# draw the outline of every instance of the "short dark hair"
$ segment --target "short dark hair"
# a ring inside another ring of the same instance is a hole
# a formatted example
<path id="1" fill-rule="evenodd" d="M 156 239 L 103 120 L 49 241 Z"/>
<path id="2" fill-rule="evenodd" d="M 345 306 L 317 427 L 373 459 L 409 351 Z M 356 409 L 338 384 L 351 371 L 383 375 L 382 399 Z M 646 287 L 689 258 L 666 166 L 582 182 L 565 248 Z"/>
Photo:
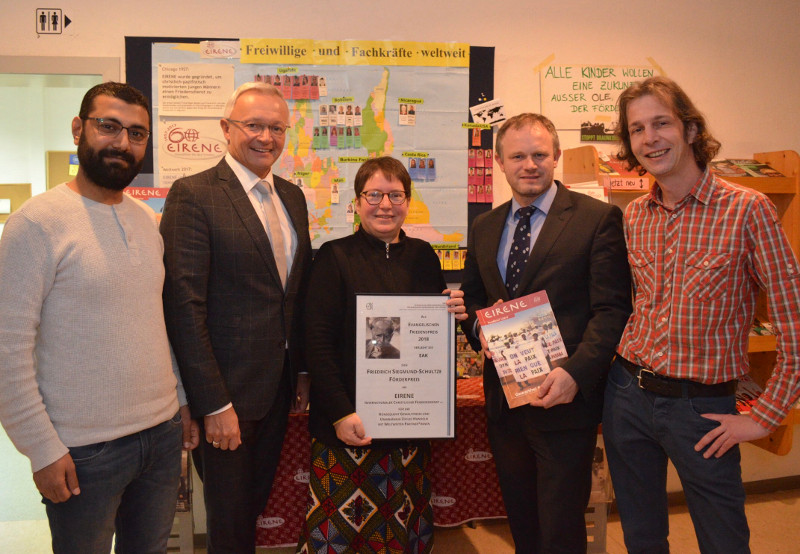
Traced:
<path id="1" fill-rule="evenodd" d="M 106 82 L 95 86 L 88 90 L 84 96 L 80 108 L 79 115 L 80 119 L 84 120 L 88 118 L 90 112 L 94 106 L 94 100 L 97 96 L 104 95 L 119 99 L 129 104 L 141 106 L 147 111 L 149 120 L 151 117 L 150 105 L 147 98 L 137 89 L 125 83 L 113 82 Z"/>
<path id="2" fill-rule="evenodd" d="M 389 180 L 396 179 L 400 181 L 406 194 L 407 198 L 411 198 L 411 179 L 409 174 L 403 163 L 392 157 L 385 156 L 370 159 L 363 163 L 358 170 L 355 179 L 354 186 L 356 198 L 361 195 L 368 180 L 378 172 L 382 173 L 385 178 Z"/>
<path id="3" fill-rule="evenodd" d="M 554 125 L 548 118 L 540 114 L 532 113 L 522 113 L 510 118 L 504 122 L 497 134 L 495 142 L 495 151 L 498 156 L 502 157 L 502 140 L 508 130 L 518 130 L 530 126 L 539 125 L 545 128 L 551 135 L 553 140 L 554 154 L 560 150 L 560 141 Z"/>
<path id="4" fill-rule="evenodd" d="M 709 130 L 704 116 L 695 106 L 679 85 L 669 78 L 661 76 L 655 76 L 629 86 L 618 98 L 618 110 L 619 116 L 616 133 L 621 142 L 620 149 L 616 156 L 618 160 L 627 162 L 629 171 L 639 167 L 639 172 L 642 176 L 645 172 L 631 150 L 631 146 L 627 108 L 631 102 L 645 95 L 652 95 L 669 107 L 683 124 L 684 128 L 684 138 L 688 140 L 688 133 L 693 124 L 697 131 L 695 141 L 691 144 L 696 163 L 703 170 L 719 151 L 721 143 L 712 136 Z"/>

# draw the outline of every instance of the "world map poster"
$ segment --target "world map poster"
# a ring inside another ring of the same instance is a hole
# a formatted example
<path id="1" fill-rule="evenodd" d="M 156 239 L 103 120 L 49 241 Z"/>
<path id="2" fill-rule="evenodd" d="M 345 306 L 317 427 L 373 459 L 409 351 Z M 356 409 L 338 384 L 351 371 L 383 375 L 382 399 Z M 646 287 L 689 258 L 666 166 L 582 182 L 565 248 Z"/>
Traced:
<path id="1" fill-rule="evenodd" d="M 392 156 L 404 162 L 412 178 L 412 200 L 404 228 L 407 234 L 441 246 L 466 247 L 467 229 L 467 156 L 463 123 L 468 121 L 470 48 L 467 44 L 384 41 L 320 41 L 296 39 L 242 39 L 238 41 L 152 44 L 153 115 L 156 128 L 153 133 L 154 185 L 167 188 L 177 179 L 214 166 L 227 150 L 219 124 L 227 98 L 242 82 L 263 81 L 278 87 L 289 105 L 290 118 L 284 153 L 271 170 L 302 188 L 308 203 L 312 247 L 317 248 L 324 242 L 351 234 L 358 222 L 352 206 L 354 177 L 360 165 L 369 157 Z"/>

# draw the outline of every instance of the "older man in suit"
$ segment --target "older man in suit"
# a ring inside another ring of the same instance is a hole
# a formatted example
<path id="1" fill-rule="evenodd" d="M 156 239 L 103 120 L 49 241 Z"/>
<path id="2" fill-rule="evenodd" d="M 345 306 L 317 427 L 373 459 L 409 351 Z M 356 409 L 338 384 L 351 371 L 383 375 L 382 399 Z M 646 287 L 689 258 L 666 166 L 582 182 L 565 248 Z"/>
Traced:
<path id="1" fill-rule="evenodd" d="M 161 227 L 165 245 L 166 279 L 164 297 L 168 330 L 192 406 L 193 417 L 200 419 L 203 441 L 194 459 L 204 485 L 209 552 L 254 552 L 256 519 L 267 503 L 280 452 L 290 409 L 305 409 L 308 387 L 300 349 L 302 296 L 311 256 L 307 208 L 301 190 L 272 173 L 271 168 L 283 151 L 290 112 L 279 90 L 265 83 L 245 83 L 230 97 L 220 124 L 228 145 L 228 153 L 213 169 L 175 181 L 167 197 Z"/>
<path id="2" fill-rule="evenodd" d="M 490 442 L 517 552 L 586 552 L 585 512 L 591 488 L 591 468 L 601 410 L 604 382 L 621 332 L 631 311 L 630 282 L 620 209 L 567 189 L 553 177 L 561 152 L 554 124 L 542 115 L 525 113 L 505 121 L 496 138 L 496 159 L 512 190 L 512 200 L 475 219 L 470 233 L 462 286 L 469 317 L 462 325 L 475 350 L 486 349 L 486 340 L 476 320 L 475 310 L 541 290 L 546 290 L 570 357 L 549 373 L 531 404 L 510 410 L 491 358 L 486 361 L 484 384 Z"/>

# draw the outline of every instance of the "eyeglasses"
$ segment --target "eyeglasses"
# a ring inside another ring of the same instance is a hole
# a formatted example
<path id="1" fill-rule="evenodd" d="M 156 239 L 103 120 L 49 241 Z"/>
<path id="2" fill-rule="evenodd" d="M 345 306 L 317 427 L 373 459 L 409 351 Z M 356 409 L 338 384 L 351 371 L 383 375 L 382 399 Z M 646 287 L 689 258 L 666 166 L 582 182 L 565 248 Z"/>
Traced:
<path id="1" fill-rule="evenodd" d="M 407 197 L 406 193 L 403 191 L 394 191 L 386 193 L 376 190 L 369 191 L 363 192 L 361 194 L 366 200 L 369 205 L 380 205 L 385 195 L 388 196 L 390 202 L 394 205 L 401 205 L 406 201 Z"/>
<path id="2" fill-rule="evenodd" d="M 142 144 L 146 143 L 151 133 L 142 127 L 138 126 L 124 126 L 116 120 L 97 117 L 89 117 L 83 119 L 94 121 L 100 135 L 108 137 L 117 137 L 124 128 L 128 133 L 128 140 L 134 144 Z"/>
<path id="3" fill-rule="evenodd" d="M 274 137 L 280 137 L 284 136 L 286 131 L 290 126 L 279 123 L 267 123 L 247 122 L 225 118 L 228 122 L 239 124 L 245 132 L 253 136 L 260 136 L 266 129 Z"/>

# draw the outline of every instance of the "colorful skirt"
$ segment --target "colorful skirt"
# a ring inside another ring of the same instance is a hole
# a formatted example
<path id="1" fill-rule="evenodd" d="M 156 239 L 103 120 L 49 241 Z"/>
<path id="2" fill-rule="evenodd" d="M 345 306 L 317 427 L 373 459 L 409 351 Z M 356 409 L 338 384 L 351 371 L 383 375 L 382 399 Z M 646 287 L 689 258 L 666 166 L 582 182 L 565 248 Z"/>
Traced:
<path id="1" fill-rule="evenodd" d="M 328 447 L 314 438 L 312 445 L 308 503 L 306 519 L 297 548 L 298 553 L 336 553 L 419 554 L 431 552 L 433 544 L 433 514 L 431 504 L 431 485 L 427 470 L 430 457 L 430 443 L 422 442 L 401 449 Z"/>

